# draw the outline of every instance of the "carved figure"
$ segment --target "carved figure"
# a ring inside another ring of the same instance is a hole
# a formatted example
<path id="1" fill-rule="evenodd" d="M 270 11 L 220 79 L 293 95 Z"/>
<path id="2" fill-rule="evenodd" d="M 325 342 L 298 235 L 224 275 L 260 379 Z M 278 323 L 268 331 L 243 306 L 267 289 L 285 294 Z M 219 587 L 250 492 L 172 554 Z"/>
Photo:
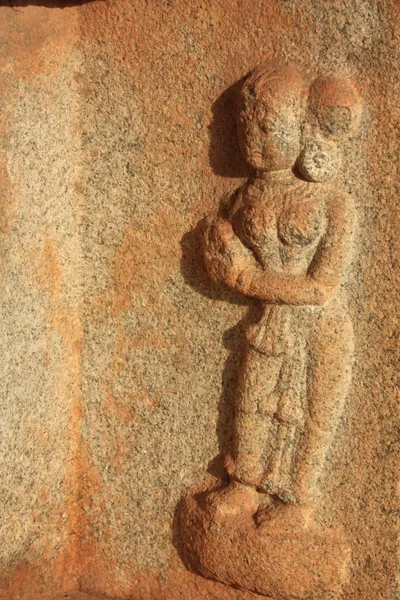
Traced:
<path id="1" fill-rule="evenodd" d="M 331 444 L 349 389 L 353 351 L 353 331 L 345 299 L 344 276 L 351 256 L 356 217 L 352 197 L 326 181 L 333 178 L 340 166 L 340 143 L 354 132 L 361 119 L 361 105 L 357 90 L 351 82 L 333 77 L 319 78 L 310 83 L 297 68 L 267 63 L 254 70 L 244 82 L 238 106 L 238 132 L 243 155 L 255 174 L 217 214 L 209 216 L 204 245 L 205 264 L 211 277 L 244 295 L 259 299 L 262 310 L 261 318 L 248 328 L 246 352 L 235 403 L 234 442 L 225 462 L 230 479 L 227 486 L 206 495 L 205 504 L 215 523 L 251 514 L 258 527 L 257 535 L 270 531 L 306 530 L 314 527 L 314 513 L 320 492 L 319 485 Z M 268 585 L 254 584 L 249 580 L 234 583 L 262 593 L 269 592 Z M 226 582 L 227 577 L 212 573 L 214 577 Z"/>
<path id="2" fill-rule="evenodd" d="M 264 65 L 254 71 L 245 83 L 240 101 L 238 120 L 239 135 L 245 158 L 255 172 L 255 177 L 238 192 L 233 203 L 215 218 L 211 217 L 205 244 L 205 261 L 211 276 L 246 295 L 260 299 L 264 306 L 262 318 L 248 332 L 248 347 L 236 405 L 235 443 L 227 462 L 232 484 L 225 496 L 226 502 L 234 503 L 236 491 L 252 493 L 257 489 L 279 497 L 284 501 L 311 503 L 348 390 L 353 349 L 353 335 L 341 283 L 350 257 L 355 214 L 351 196 L 320 183 L 333 176 L 339 164 L 337 142 L 352 131 L 360 116 L 360 106 L 355 88 L 347 82 L 334 79 L 317 79 L 311 87 L 309 111 L 306 105 L 306 83 L 294 67 L 276 70 Z M 293 465 L 300 433 L 304 436 L 302 459 L 297 465 Z M 313 184 L 298 178 L 294 173 L 294 166 Z M 297 466 L 297 482 L 294 471 Z"/>

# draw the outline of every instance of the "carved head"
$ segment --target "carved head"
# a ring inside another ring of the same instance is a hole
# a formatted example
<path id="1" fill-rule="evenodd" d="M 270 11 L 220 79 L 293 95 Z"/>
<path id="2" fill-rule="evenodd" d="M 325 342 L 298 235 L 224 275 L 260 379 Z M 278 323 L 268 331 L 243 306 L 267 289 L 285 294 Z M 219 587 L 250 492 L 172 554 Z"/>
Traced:
<path id="1" fill-rule="evenodd" d="M 308 126 L 304 128 L 303 148 L 296 166 L 301 173 L 308 181 L 324 181 L 333 177 L 339 169 L 341 164 L 341 143 L 356 132 L 361 120 L 362 108 L 360 96 L 354 84 L 349 80 L 332 77 L 320 77 L 313 82 L 310 89 Z"/>
<path id="2" fill-rule="evenodd" d="M 239 100 L 238 121 L 238 132 L 242 151 L 247 162 L 250 166 L 259 171 L 274 171 L 290 168 L 294 165 L 300 151 L 301 123 L 305 111 L 306 89 L 304 80 L 300 72 L 293 66 L 278 67 L 270 63 L 264 63 L 249 74 L 244 83 Z"/>

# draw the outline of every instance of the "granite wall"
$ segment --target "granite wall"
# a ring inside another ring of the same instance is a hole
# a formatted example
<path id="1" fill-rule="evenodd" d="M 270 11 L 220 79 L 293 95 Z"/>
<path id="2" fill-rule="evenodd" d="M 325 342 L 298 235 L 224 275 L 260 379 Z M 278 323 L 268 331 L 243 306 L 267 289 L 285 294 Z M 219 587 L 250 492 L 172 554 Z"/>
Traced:
<path id="1" fill-rule="evenodd" d="M 398 596 L 398 412 L 396 384 L 399 236 L 398 184 L 399 126 L 399 4 L 394 0 L 268 0 L 191 0 L 97 0 L 87 3 L 14 1 L 0 5 L 0 307 L 0 406 L 1 600 L 46 600 L 78 590 L 131 600 L 249 600 L 258 596 L 203 579 L 185 569 L 179 554 L 180 541 L 175 517 L 178 504 L 191 485 L 226 477 L 221 459 L 231 436 L 232 399 L 242 349 L 240 324 L 252 303 L 211 283 L 203 266 L 199 243 L 199 221 L 250 176 L 237 147 L 233 104 L 238 81 L 253 67 L 269 56 L 294 62 L 312 74 L 338 74 L 356 81 L 365 105 L 361 131 L 345 154 L 342 184 L 356 198 L 359 226 L 356 257 L 349 279 L 350 312 L 356 335 L 356 357 L 352 387 L 330 457 L 330 468 L 324 480 L 323 509 L 327 525 L 338 521 L 346 527 L 352 547 L 352 572 L 343 596 L 345 600 L 395 600 Z"/>

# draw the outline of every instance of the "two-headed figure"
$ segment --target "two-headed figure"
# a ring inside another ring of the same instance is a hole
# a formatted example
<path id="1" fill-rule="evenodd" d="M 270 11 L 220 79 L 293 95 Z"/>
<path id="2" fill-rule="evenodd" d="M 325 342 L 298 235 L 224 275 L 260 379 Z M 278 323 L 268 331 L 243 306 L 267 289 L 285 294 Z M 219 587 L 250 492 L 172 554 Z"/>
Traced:
<path id="1" fill-rule="evenodd" d="M 353 333 L 344 292 L 344 274 L 352 254 L 355 214 L 352 198 L 335 184 L 327 184 L 340 167 L 341 143 L 355 131 L 361 118 L 361 104 L 356 88 L 348 80 L 331 77 L 319 77 L 310 83 L 294 66 L 279 67 L 268 62 L 255 69 L 244 81 L 238 106 L 238 132 L 243 155 L 255 174 L 235 195 L 231 203 L 209 219 L 205 239 L 205 263 L 210 276 L 245 295 L 261 300 L 262 312 L 260 320 L 248 329 L 245 357 L 235 401 L 234 440 L 225 462 L 231 482 L 217 497 L 228 512 L 240 511 L 246 501 L 255 513 L 269 504 L 268 513 L 275 506 L 286 504 L 287 510 L 297 510 L 296 505 L 312 510 L 319 493 L 318 485 L 349 388 L 353 350 Z"/>

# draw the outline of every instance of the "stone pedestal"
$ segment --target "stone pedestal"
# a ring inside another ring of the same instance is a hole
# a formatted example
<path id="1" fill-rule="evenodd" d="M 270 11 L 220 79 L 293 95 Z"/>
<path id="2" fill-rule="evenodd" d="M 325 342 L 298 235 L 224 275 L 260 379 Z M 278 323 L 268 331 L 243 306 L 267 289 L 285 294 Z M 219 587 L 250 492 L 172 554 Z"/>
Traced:
<path id="1" fill-rule="evenodd" d="M 257 594 L 284 600 L 317 600 L 321 598 L 337 598 L 348 579 L 350 562 L 350 548 L 343 532 L 328 530 L 311 519 L 305 523 L 299 506 L 282 507 L 273 511 L 267 520 L 257 524 L 256 513 L 244 504 L 236 506 L 237 512 L 228 511 L 222 500 L 216 501 L 214 492 L 203 492 L 187 498 L 181 507 L 180 526 L 183 533 L 182 555 L 185 562 L 194 572 L 238 588 L 251 591 Z"/>

